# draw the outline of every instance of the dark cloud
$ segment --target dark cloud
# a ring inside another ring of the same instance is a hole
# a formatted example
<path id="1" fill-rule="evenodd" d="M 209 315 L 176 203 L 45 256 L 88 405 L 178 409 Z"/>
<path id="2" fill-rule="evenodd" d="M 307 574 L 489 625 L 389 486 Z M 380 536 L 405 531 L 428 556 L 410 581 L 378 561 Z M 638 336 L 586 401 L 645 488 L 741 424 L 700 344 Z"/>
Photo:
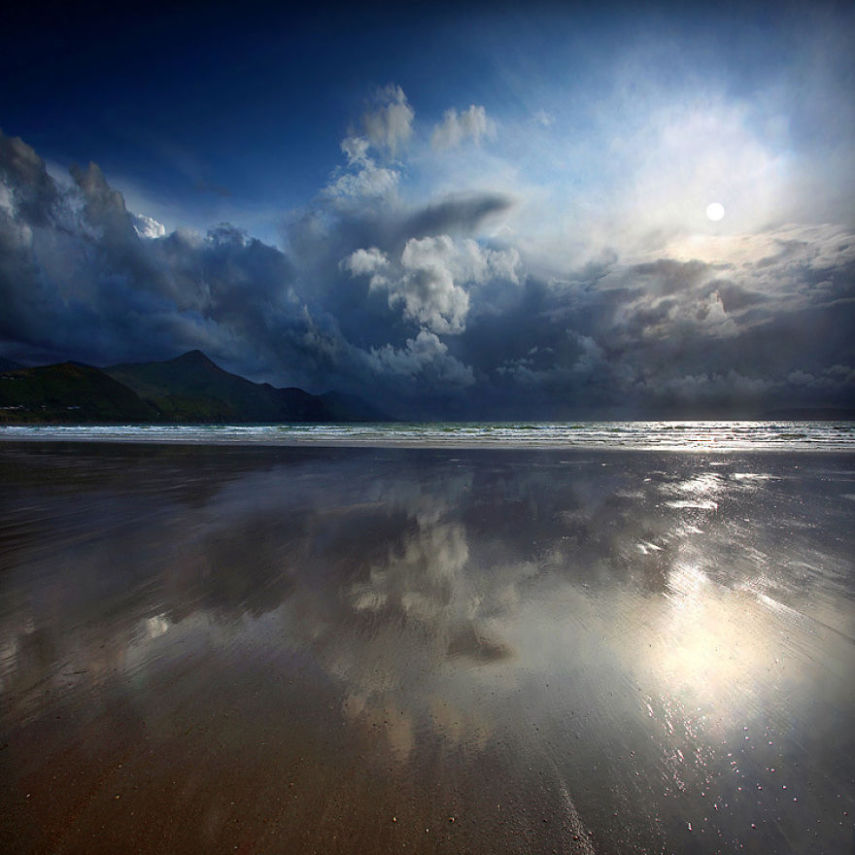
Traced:
<path id="1" fill-rule="evenodd" d="M 205 237 L 177 232 L 159 239 L 142 239 L 120 193 L 110 187 L 97 165 L 71 169 L 74 186 L 60 190 L 36 154 L 23 142 L 3 137 L 0 166 L 6 203 L 0 211 L 0 238 L 4 247 L 0 261 L 0 286 L 7 310 L 0 321 L 0 335 L 35 357 L 54 354 L 102 364 L 116 361 L 167 357 L 190 347 L 201 347 L 228 363 L 245 366 L 255 359 L 269 362 L 273 354 L 269 327 L 298 313 L 287 301 L 291 268 L 284 254 L 227 225 L 213 229 Z"/>
<path id="2" fill-rule="evenodd" d="M 648 292 L 655 293 L 666 296 L 682 292 L 694 287 L 708 272 L 708 266 L 698 261 L 681 262 L 670 259 L 660 259 L 654 262 L 636 265 L 629 269 L 629 276 L 641 279 L 644 283 Z"/>
<path id="3" fill-rule="evenodd" d="M 48 174 L 44 163 L 34 150 L 19 138 L 7 137 L 0 129 L 0 163 L 7 186 L 15 188 L 16 194 L 15 202 L 19 215 L 25 220 L 37 225 L 42 225 L 46 222 L 45 218 L 57 201 L 58 191 L 53 181 Z"/>
<path id="4" fill-rule="evenodd" d="M 429 205 L 414 213 L 405 223 L 402 233 L 407 237 L 420 237 L 450 233 L 472 234 L 489 218 L 507 212 L 513 205 L 513 199 L 506 195 L 495 193 L 481 193 L 447 199 L 435 204 Z"/>
<path id="5" fill-rule="evenodd" d="M 855 239 L 846 229 L 830 226 L 790 226 L 744 238 L 728 264 L 664 258 L 626 265 L 614 251 L 585 266 L 549 277 L 530 272 L 544 266 L 512 245 L 477 239 L 485 222 L 508 212 L 514 201 L 497 193 L 469 194 L 414 208 L 393 197 L 325 194 L 285 226 L 283 251 L 225 223 L 200 234 L 176 230 L 168 235 L 156 221 L 134 214 L 96 165 L 71 169 L 71 184 L 56 183 L 35 151 L 21 140 L 0 135 L 0 331 L 5 356 L 31 361 L 71 358 L 98 364 L 169 357 L 199 347 L 226 367 L 258 379 L 320 391 L 331 388 L 365 395 L 392 412 L 411 417 L 582 417 L 586 415 L 751 414 L 776 406 L 851 405 L 855 388 Z M 407 124 L 402 102 L 396 101 L 400 121 L 376 129 L 402 145 Z M 366 169 L 364 146 L 356 151 L 353 169 Z"/>
<path id="6" fill-rule="evenodd" d="M 731 282 L 715 280 L 707 285 L 710 292 L 717 295 L 725 312 L 731 314 L 768 302 L 769 298 L 760 292 L 749 290 Z"/>

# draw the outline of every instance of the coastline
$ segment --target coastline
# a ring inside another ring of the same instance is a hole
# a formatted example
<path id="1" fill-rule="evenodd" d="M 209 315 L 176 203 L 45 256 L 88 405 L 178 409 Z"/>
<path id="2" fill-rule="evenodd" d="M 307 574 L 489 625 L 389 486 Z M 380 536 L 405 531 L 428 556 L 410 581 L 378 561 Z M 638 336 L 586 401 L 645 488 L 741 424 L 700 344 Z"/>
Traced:
<path id="1" fill-rule="evenodd" d="M 665 422 L 613 421 L 609 422 L 477 423 L 368 423 L 331 425 L 277 424 L 243 425 L 95 425 L 75 426 L 41 425 L 0 427 L 0 442 L 82 442 L 151 443 L 224 446 L 231 445 L 361 447 L 459 448 L 630 449 L 661 451 L 742 452 L 756 450 L 811 451 L 855 451 L 855 422 L 776 422 L 741 421 Z"/>

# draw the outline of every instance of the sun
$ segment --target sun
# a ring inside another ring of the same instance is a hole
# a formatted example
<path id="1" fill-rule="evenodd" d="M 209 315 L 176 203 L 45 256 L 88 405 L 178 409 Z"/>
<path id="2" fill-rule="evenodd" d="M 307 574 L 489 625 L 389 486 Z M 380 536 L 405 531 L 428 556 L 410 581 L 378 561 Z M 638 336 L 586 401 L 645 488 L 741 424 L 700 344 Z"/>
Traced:
<path id="1" fill-rule="evenodd" d="M 715 222 L 722 220 L 725 214 L 724 206 L 718 202 L 711 202 L 706 209 L 706 215 L 709 220 Z"/>

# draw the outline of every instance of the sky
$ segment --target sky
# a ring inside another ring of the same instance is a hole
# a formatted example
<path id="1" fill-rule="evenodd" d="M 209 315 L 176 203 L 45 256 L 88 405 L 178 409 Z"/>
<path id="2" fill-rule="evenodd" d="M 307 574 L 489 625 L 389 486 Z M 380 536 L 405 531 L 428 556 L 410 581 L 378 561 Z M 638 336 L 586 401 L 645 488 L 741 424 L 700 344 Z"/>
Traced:
<path id="1" fill-rule="evenodd" d="M 37 4 L 0 13 L 0 356 L 31 365 L 72 359 L 98 365 L 169 358 L 198 347 L 227 370 L 276 385 L 355 393 L 404 418 L 737 417 L 788 407 L 855 407 L 855 12 L 846 4 L 650 4 L 494 3 L 314 4 L 303 10 L 251 1 L 236 4 Z"/>

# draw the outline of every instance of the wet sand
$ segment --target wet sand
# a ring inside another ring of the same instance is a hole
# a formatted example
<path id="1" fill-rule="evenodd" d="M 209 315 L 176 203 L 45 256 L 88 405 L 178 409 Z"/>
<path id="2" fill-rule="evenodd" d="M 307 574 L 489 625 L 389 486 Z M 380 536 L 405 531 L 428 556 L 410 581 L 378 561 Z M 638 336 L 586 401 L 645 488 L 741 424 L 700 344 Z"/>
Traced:
<path id="1" fill-rule="evenodd" d="M 855 801 L 855 455 L 477 450 L 227 448 L 3 443 L 0 454 L 0 851 L 9 853 L 320 852 L 844 853 L 852 851 Z"/>

